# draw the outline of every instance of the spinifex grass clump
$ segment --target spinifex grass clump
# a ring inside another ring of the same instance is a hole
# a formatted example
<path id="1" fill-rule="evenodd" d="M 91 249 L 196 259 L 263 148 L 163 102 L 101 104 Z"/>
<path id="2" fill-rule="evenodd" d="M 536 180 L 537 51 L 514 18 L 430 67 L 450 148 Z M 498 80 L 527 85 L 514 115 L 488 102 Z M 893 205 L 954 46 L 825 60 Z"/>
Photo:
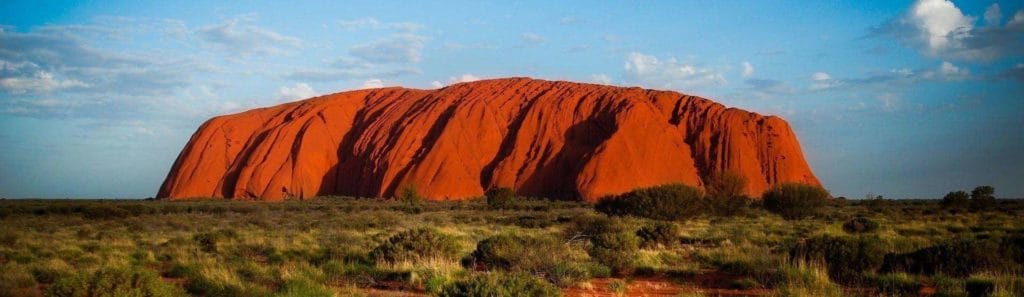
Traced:
<path id="1" fill-rule="evenodd" d="M 460 248 L 458 242 L 450 236 L 429 228 L 420 228 L 401 232 L 391 237 L 386 241 L 375 248 L 370 252 L 369 256 L 374 259 L 392 263 L 403 261 L 413 261 L 426 260 L 430 258 L 440 258 L 457 259 Z"/>
<path id="2" fill-rule="evenodd" d="M 645 188 L 601 200 L 594 206 L 598 211 L 612 216 L 632 216 L 648 218 L 659 220 L 682 220 L 691 218 L 700 214 L 703 209 L 703 194 L 700 189 L 681 184 L 670 184 L 660 186 Z"/>

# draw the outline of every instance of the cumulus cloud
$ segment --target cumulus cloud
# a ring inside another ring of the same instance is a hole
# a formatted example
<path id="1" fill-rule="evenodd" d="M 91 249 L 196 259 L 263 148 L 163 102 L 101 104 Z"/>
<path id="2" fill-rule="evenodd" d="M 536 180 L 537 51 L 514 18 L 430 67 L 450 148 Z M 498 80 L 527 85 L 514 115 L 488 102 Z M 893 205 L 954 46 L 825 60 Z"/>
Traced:
<path id="1" fill-rule="evenodd" d="M 425 44 L 426 37 L 413 34 L 396 34 L 391 36 L 379 39 L 369 43 L 365 44 L 356 45 L 350 48 L 349 52 L 352 56 L 360 58 L 373 63 L 417 63 L 421 58 L 421 52 Z"/>
<path id="2" fill-rule="evenodd" d="M 834 88 L 840 85 L 842 83 L 837 80 L 832 78 L 828 73 L 822 72 L 817 72 L 811 75 L 812 83 L 810 87 L 811 91 L 824 90 Z"/>
<path id="3" fill-rule="evenodd" d="M 87 30 L 83 27 L 46 26 L 27 32 L 0 30 L 0 92 L 9 96 L 0 101 L 0 108 L 3 112 L 42 117 L 57 116 L 75 116 L 88 114 L 92 116 L 128 116 L 148 107 L 147 104 L 173 97 L 191 83 L 191 75 L 203 69 L 201 65 L 189 59 L 172 59 L 100 50 L 86 43 L 110 41 L 93 35 L 100 28 L 92 26 Z"/>
<path id="4" fill-rule="evenodd" d="M 999 25 L 1002 19 L 1001 7 L 997 3 L 993 3 L 988 7 L 984 13 L 984 19 L 987 25 Z"/>
<path id="5" fill-rule="evenodd" d="M 252 19 L 247 16 L 228 20 L 223 23 L 200 28 L 197 33 L 200 40 L 215 48 L 223 50 L 231 54 L 275 54 L 301 47 L 303 43 L 300 39 L 282 34 L 250 24 Z"/>
<path id="6" fill-rule="evenodd" d="M 466 73 L 468 74 L 462 74 L 461 76 L 451 77 L 449 79 L 449 83 L 451 84 L 458 83 L 471 82 L 476 81 L 481 79 L 481 78 L 475 75 Z"/>
<path id="7" fill-rule="evenodd" d="M 384 85 L 382 80 L 374 78 L 375 79 L 370 79 L 365 81 L 362 85 L 361 88 L 363 89 L 382 88 Z"/>
<path id="8" fill-rule="evenodd" d="M 372 17 L 349 20 L 342 20 L 337 22 L 339 26 L 347 30 L 353 31 L 361 29 L 387 29 L 411 32 L 418 31 L 423 27 L 420 24 L 411 22 L 382 22 Z"/>
<path id="9" fill-rule="evenodd" d="M 741 63 L 741 75 L 744 77 L 749 77 L 753 75 L 755 70 L 752 64 L 746 61 L 745 61 Z"/>
<path id="10" fill-rule="evenodd" d="M 527 32 L 529 33 L 524 33 L 520 35 L 520 38 L 524 45 L 528 46 L 532 46 L 541 44 L 545 42 L 545 38 L 535 33 L 533 33 Z"/>
<path id="11" fill-rule="evenodd" d="M 435 89 L 444 87 L 444 84 L 439 81 L 436 80 L 431 82 L 431 86 Z"/>
<path id="12" fill-rule="evenodd" d="M 604 74 L 593 74 L 590 79 L 593 83 L 608 85 L 612 83 L 612 80 L 608 75 Z"/>
<path id="13" fill-rule="evenodd" d="M 628 81 L 641 84 L 648 87 L 659 88 L 668 88 L 686 90 L 725 85 L 727 81 L 722 74 L 715 70 L 677 61 L 674 57 L 662 60 L 654 56 L 635 52 L 628 55 L 624 64 L 624 76 Z"/>
<path id="14" fill-rule="evenodd" d="M 989 61 L 1023 54 L 1019 49 L 1024 47 L 1024 11 L 1019 11 L 1005 25 L 1001 25 L 1002 12 L 997 4 L 987 8 L 984 17 L 986 26 L 976 26 L 977 18 L 963 13 L 953 2 L 946 0 L 918 0 L 901 16 L 873 29 L 872 34 L 890 37 L 927 55 L 945 59 Z"/>
<path id="15" fill-rule="evenodd" d="M 292 87 L 284 86 L 280 87 L 278 93 L 279 100 L 284 101 L 291 101 L 300 99 L 304 99 L 313 97 L 317 95 L 316 91 L 310 86 L 305 83 L 297 83 Z"/>

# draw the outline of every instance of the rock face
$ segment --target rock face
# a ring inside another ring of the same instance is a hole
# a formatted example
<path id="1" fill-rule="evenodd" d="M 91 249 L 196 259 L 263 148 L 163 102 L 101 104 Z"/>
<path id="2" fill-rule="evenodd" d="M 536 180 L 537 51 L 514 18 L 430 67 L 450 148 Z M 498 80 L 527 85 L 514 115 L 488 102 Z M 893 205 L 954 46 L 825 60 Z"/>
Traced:
<path id="1" fill-rule="evenodd" d="M 756 197 L 772 185 L 786 181 L 820 185 L 803 157 L 797 138 L 783 119 L 730 108 L 702 98 L 672 92 L 524 78 L 506 78 L 458 84 L 435 90 L 406 89 L 397 87 L 344 92 L 212 118 L 200 127 L 180 154 L 159 191 L 159 198 L 182 199 L 200 197 L 269 200 L 334 195 L 389 197 L 404 187 L 414 187 L 420 195 L 433 200 L 473 198 L 492 187 L 512 187 L 521 195 L 584 199 L 588 202 L 641 187 L 677 182 L 701 187 L 703 177 L 728 169 L 750 179 L 746 192 Z"/>

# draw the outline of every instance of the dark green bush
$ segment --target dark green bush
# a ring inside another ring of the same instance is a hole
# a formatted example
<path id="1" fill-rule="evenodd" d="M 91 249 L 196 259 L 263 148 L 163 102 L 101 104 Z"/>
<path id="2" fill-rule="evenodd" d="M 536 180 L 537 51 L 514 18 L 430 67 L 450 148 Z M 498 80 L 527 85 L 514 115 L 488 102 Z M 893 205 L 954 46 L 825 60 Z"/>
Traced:
<path id="1" fill-rule="evenodd" d="M 886 272 L 904 271 L 910 273 L 931 275 L 938 273 L 956 277 L 965 277 L 979 271 L 1014 271 L 1020 269 L 1024 255 L 1024 238 L 1020 236 L 979 239 L 969 238 L 954 240 L 908 253 L 886 254 L 881 271 Z"/>
<path id="2" fill-rule="evenodd" d="M 969 297 L 986 297 L 990 296 L 994 293 L 995 289 L 995 282 L 990 279 L 971 277 L 966 280 L 964 288 L 967 293 Z"/>
<path id="3" fill-rule="evenodd" d="M 184 296 L 185 292 L 179 287 L 170 283 L 163 282 L 155 272 L 139 268 L 110 268 L 100 270 L 94 273 L 80 273 L 76 275 L 62 278 L 53 283 L 46 291 L 46 296 L 150 296 L 154 297 L 171 296 Z"/>
<path id="4" fill-rule="evenodd" d="M 457 241 L 453 238 L 432 229 L 421 228 L 401 232 L 391 237 L 386 241 L 375 248 L 369 254 L 370 258 L 389 262 L 412 261 L 434 257 L 456 259 L 458 258 L 459 248 Z"/>
<path id="5" fill-rule="evenodd" d="M 308 279 L 302 278 L 285 281 L 279 294 L 276 294 L 277 297 L 316 297 L 320 296 L 325 297 L 331 297 L 336 296 L 334 292 L 328 288 L 318 283 Z"/>
<path id="6" fill-rule="evenodd" d="M 799 219 L 818 214 L 822 208 L 829 204 L 829 193 L 822 188 L 815 186 L 797 183 L 784 183 L 775 186 L 763 194 L 762 199 L 763 204 L 766 209 L 781 216 L 786 219 Z"/>
<path id="7" fill-rule="evenodd" d="M 668 222 L 656 222 L 656 223 L 640 228 L 636 234 L 641 239 L 641 246 L 647 248 L 660 246 L 669 247 L 675 246 L 679 241 L 679 228 L 676 224 Z"/>
<path id="8" fill-rule="evenodd" d="M 994 188 L 990 186 L 979 186 L 972 190 L 970 198 L 971 198 L 971 209 L 978 211 L 990 210 L 995 207 L 996 203 L 994 195 Z"/>
<path id="9" fill-rule="evenodd" d="M 876 275 L 869 277 L 868 281 L 872 283 L 877 292 L 882 293 L 886 296 L 914 296 L 920 291 L 923 285 L 920 281 L 906 274 L 899 273 L 895 274 L 890 274 Z"/>
<path id="10" fill-rule="evenodd" d="M 843 230 L 849 233 L 862 233 L 873 232 L 879 228 L 879 223 L 875 221 L 865 217 L 857 217 L 848 221 L 843 224 Z"/>
<path id="11" fill-rule="evenodd" d="M 970 204 L 969 196 L 966 192 L 962 191 L 948 192 L 943 198 L 941 203 L 944 208 L 951 209 L 960 210 L 967 209 Z"/>
<path id="12" fill-rule="evenodd" d="M 510 188 L 504 187 L 497 187 L 489 190 L 485 193 L 487 205 L 493 209 L 504 209 L 514 205 L 516 201 L 516 194 L 514 190 Z"/>
<path id="13" fill-rule="evenodd" d="M 470 256 L 470 262 L 464 262 L 472 268 L 497 269 L 513 272 L 526 272 L 544 278 L 553 283 L 562 286 L 570 285 L 590 278 L 589 270 L 584 264 L 571 262 L 571 246 L 554 238 L 542 237 L 520 236 L 512 234 L 502 234 L 487 238 L 479 242 L 476 249 Z"/>
<path id="14" fill-rule="evenodd" d="M 702 211 L 703 195 L 699 189 L 682 184 L 669 184 L 660 186 L 645 188 L 600 200 L 594 207 L 597 211 L 614 216 L 632 216 L 649 218 L 659 220 L 682 220 L 697 216 Z"/>
<path id="15" fill-rule="evenodd" d="M 749 180 L 744 176 L 731 171 L 725 171 L 713 174 L 704 180 L 704 185 L 707 193 L 705 203 L 706 212 L 719 216 L 733 216 L 741 213 L 751 205 L 752 199 L 745 194 L 746 188 Z"/>
<path id="16" fill-rule="evenodd" d="M 89 205 L 82 208 L 81 212 L 83 216 L 88 219 L 115 219 L 124 218 L 132 214 L 130 212 L 122 208 L 104 204 L 97 204 L 93 205 Z"/>
<path id="17" fill-rule="evenodd" d="M 790 252 L 791 259 L 807 263 L 822 262 L 826 265 L 830 278 L 837 283 L 846 284 L 855 284 L 862 280 L 865 273 L 874 273 L 883 263 L 885 251 L 880 244 L 878 239 L 859 236 L 851 237 L 839 237 L 828 235 L 824 235 L 808 239 L 796 245 Z"/>
<path id="18" fill-rule="evenodd" d="M 440 291 L 439 296 L 446 297 L 540 297 L 561 296 L 560 290 L 553 285 L 528 274 L 520 273 L 508 274 L 504 273 L 493 272 L 482 274 L 475 274 L 468 279 L 456 281 L 450 284 Z"/>
<path id="19" fill-rule="evenodd" d="M 635 265 L 635 259 L 638 252 L 640 239 L 636 236 L 635 231 L 620 219 L 597 216 L 582 216 L 569 223 L 565 230 L 565 236 L 568 243 L 589 243 L 588 254 L 600 264 L 608 267 L 616 275 L 626 275 L 632 273 Z"/>

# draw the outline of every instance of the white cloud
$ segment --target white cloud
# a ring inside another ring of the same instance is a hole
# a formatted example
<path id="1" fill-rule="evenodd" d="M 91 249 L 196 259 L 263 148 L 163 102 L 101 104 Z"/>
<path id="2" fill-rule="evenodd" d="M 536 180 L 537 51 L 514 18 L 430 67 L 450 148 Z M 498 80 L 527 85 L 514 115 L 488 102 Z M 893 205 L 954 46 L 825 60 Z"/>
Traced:
<path id="1" fill-rule="evenodd" d="M 947 61 L 943 61 L 939 68 L 939 73 L 946 77 L 958 77 L 965 76 L 969 75 L 969 71 L 967 69 L 963 69 Z"/>
<path id="2" fill-rule="evenodd" d="M 911 7 L 906 20 L 920 29 L 921 38 L 925 40 L 932 51 L 937 52 L 950 47 L 959 47 L 961 40 L 969 36 L 973 28 L 974 18 L 963 14 L 950 0 L 920 0 Z"/>
<path id="3" fill-rule="evenodd" d="M 444 84 L 439 81 L 436 80 L 431 82 L 431 86 L 435 89 L 444 87 Z"/>
<path id="4" fill-rule="evenodd" d="M 87 83 L 74 79 L 68 79 L 62 80 L 55 78 L 52 73 L 46 71 L 38 70 L 33 74 L 20 76 L 4 77 L 3 72 L 9 72 L 9 70 L 19 70 L 22 68 L 9 68 L 12 64 L 0 59 L 0 65 L 3 71 L 0 74 L 0 89 L 10 94 L 17 95 L 28 94 L 47 93 L 64 89 L 79 87 L 88 87 Z"/>
<path id="5" fill-rule="evenodd" d="M 420 30 L 423 26 L 417 23 L 409 22 L 382 22 L 372 17 L 349 20 L 342 20 L 337 22 L 339 26 L 347 30 L 353 31 L 361 29 L 387 29 L 408 32 L 414 32 Z"/>
<path id="6" fill-rule="evenodd" d="M 741 70 L 741 75 L 744 77 L 749 77 L 754 74 L 755 70 L 752 64 L 746 61 L 743 61 L 741 65 L 742 69 Z"/>
<path id="7" fill-rule="evenodd" d="M 984 15 L 984 19 L 987 25 L 996 26 L 1000 24 L 1002 17 L 1001 9 L 998 3 L 993 3 L 985 10 Z"/>
<path id="8" fill-rule="evenodd" d="M 559 24 L 563 25 L 567 25 L 576 23 L 580 20 L 578 18 L 571 16 L 568 16 L 564 17 L 559 20 Z"/>
<path id="9" fill-rule="evenodd" d="M 810 87 L 811 91 L 824 90 L 834 88 L 842 84 L 841 82 L 832 78 L 828 73 L 822 72 L 817 72 L 811 75 L 812 83 Z"/>
<path id="10" fill-rule="evenodd" d="M 591 75 L 591 81 L 595 83 L 600 84 L 608 85 L 612 83 L 612 79 L 607 75 L 603 74 L 595 74 Z"/>
<path id="11" fill-rule="evenodd" d="M 396 34 L 391 36 L 379 39 L 370 43 L 358 45 L 351 47 L 349 51 L 351 55 L 375 63 L 416 63 L 420 61 L 421 57 L 421 52 L 424 47 L 426 39 L 425 37 L 413 34 Z"/>
<path id="12" fill-rule="evenodd" d="M 1020 56 L 1024 53 L 1018 49 L 1024 48 L 1024 10 L 1018 12 L 1004 26 L 1000 26 L 1002 15 L 1001 8 L 995 4 L 988 7 L 984 13 L 985 26 L 979 27 L 975 25 L 977 18 L 963 13 L 954 3 L 948 0 L 918 0 L 900 17 L 890 21 L 880 27 L 873 29 L 873 33 L 894 38 L 904 44 L 914 48 L 927 55 L 944 59 L 992 61 L 1006 57 Z"/>
<path id="13" fill-rule="evenodd" d="M 890 93 L 882 93 L 875 98 L 881 103 L 881 109 L 887 112 L 892 112 L 896 110 L 901 100 L 897 95 Z"/>
<path id="14" fill-rule="evenodd" d="M 256 26 L 248 24 L 253 20 L 248 17 L 239 17 L 220 24 L 203 27 L 198 32 L 199 39 L 215 48 L 226 51 L 230 54 L 277 54 L 287 50 L 302 47 L 302 41 L 296 37 L 287 36 Z"/>
<path id="15" fill-rule="evenodd" d="M 674 57 L 666 60 L 661 60 L 654 56 L 635 52 L 628 55 L 624 64 L 624 77 L 629 81 L 653 88 L 672 88 L 687 91 L 713 86 L 721 86 L 726 84 L 726 80 L 722 74 L 715 70 L 677 61 Z"/>
<path id="16" fill-rule="evenodd" d="M 369 79 L 362 84 L 361 89 L 363 89 L 382 88 L 384 85 L 382 80 L 380 79 Z"/>
<path id="17" fill-rule="evenodd" d="M 545 42 L 545 38 L 537 34 L 527 32 L 529 33 L 523 33 L 520 37 L 524 44 L 529 45 L 538 45 L 544 42 Z"/>
<path id="18" fill-rule="evenodd" d="M 282 101 L 291 101 L 300 99 L 304 99 L 313 97 L 317 95 L 316 91 L 311 88 L 308 84 L 304 83 L 297 83 L 291 87 L 285 86 L 279 87 L 278 95 L 278 99 Z"/>
<path id="19" fill-rule="evenodd" d="M 463 75 L 456 77 L 451 77 L 449 78 L 449 82 L 453 84 L 456 83 L 472 82 L 475 81 L 480 80 L 481 78 L 472 74 L 463 74 Z"/>

